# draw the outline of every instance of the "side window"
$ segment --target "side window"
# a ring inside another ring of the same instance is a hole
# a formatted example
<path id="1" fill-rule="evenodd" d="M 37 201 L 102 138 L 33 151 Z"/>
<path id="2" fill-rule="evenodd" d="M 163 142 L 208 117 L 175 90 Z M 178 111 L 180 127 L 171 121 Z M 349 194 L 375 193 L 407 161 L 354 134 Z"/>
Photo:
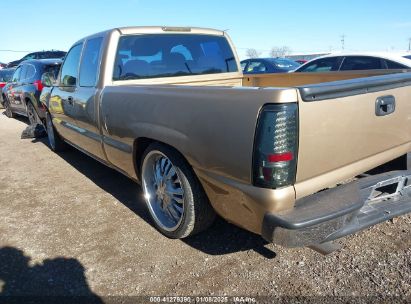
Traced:
<path id="1" fill-rule="evenodd" d="M 18 67 L 14 73 L 12 77 L 12 80 L 10 81 L 14 82 L 18 82 L 20 78 L 21 71 L 21 67 Z"/>
<path id="2" fill-rule="evenodd" d="M 397 63 L 393 61 L 385 59 L 386 64 L 388 69 L 408 69 L 410 68 L 406 66 L 399 63 Z"/>
<path id="3" fill-rule="evenodd" d="M 349 57 L 345 57 L 345 58 L 341 67 L 341 70 L 363 70 L 378 69 L 382 69 L 381 60 L 380 58 L 363 56 L 351 56 Z"/>
<path id="4" fill-rule="evenodd" d="M 61 86 L 74 86 L 77 84 L 78 70 L 80 58 L 80 56 L 82 48 L 82 44 L 83 43 L 73 46 L 67 55 L 67 56 L 63 64 L 61 72 L 60 83 Z"/>
<path id="5" fill-rule="evenodd" d="M 338 69 L 339 57 L 326 57 L 328 58 L 323 58 L 315 60 L 302 68 L 297 70 L 299 72 L 323 72 L 334 71 Z"/>
<path id="6" fill-rule="evenodd" d="M 87 41 L 83 54 L 80 70 L 80 86 L 87 87 L 92 87 L 96 85 L 97 75 L 98 72 L 100 55 L 102 42 L 103 39 L 101 37 L 97 38 L 94 38 Z"/>
<path id="7" fill-rule="evenodd" d="M 260 73 L 268 71 L 265 65 L 265 64 L 259 61 L 250 61 L 250 63 L 247 68 L 247 72 L 250 73 Z"/>
<path id="8" fill-rule="evenodd" d="M 36 73 L 36 71 L 35 67 L 31 64 L 27 64 L 23 66 L 25 67 L 24 68 L 21 73 L 21 79 L 24 81 L 32 81 Z"/>
<path id="9" fill-rule="evenodd" d="M 22 64 L 21 66 L 21 70 L 20 74 L 19 81 L 22 82 L 26 81 L 27 65 L 28 66 L 27 64 Z"/>

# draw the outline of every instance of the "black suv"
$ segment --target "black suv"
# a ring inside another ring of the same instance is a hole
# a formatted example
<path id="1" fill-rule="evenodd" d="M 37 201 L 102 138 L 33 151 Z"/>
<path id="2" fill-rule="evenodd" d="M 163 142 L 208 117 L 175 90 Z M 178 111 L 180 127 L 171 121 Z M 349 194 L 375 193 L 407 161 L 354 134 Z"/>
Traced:
<path id="1" fill-rule="evenodd" d="M 22 62 L 26 60 L 40 59 L 63 58 L 65 57 L 66 53 L 67 52 L 61 51 L 43 51 L 39 52 L 36 52 L 28 54 L 19 60 L 13 61 L 8 63 L 7 66 L 8 68 L 17 66 L 18 65 Z"/>
<path id="2" fill-rule="evenodd" d="M 44 59 L 42 60 L 28 60 L 21 63 L 16 69 L 11 79 L 2 90 L 2 101 L 3 105 L 6 110 L 6 115 L 11 118 L 16 114 L 17 114 L 29 117 L 30 124 L 38 122 L 43 122 L 45 118 L 45 110 L 39 101 L 40 95 L 43 88 L 41 81 L 42 75 L 47 72 L 53 74 L 56 79 L 62 62 L 62 59 Z"/>

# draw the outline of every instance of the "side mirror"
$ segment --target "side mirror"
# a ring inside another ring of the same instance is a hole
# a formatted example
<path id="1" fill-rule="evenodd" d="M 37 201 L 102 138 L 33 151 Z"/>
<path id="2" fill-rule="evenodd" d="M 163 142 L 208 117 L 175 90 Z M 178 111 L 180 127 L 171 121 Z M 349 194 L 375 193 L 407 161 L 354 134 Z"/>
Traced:
<path id="1" fill-rule="evenodd" d="M 53 73 L 49 72 L 47 72 L 43 74 L 41 78 L 41 82 L 44 87 L 50 87 L 55 86 L 56 82 L 56 78 L 55 80 Z"/>

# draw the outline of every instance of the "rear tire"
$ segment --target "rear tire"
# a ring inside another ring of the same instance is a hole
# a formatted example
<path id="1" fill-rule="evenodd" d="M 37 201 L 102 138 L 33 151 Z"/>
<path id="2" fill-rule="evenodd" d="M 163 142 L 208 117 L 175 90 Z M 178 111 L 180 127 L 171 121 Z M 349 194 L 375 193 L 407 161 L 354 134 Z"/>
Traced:
<path id="1" fill-rule="evenodd" d="M 5 112 L 7 117 L 10 118 L 14 118 L 15 116 L 15 115 L 12 111 L 8 99 L 5 99 L 4 104 Z"/>
<path id="2" fill-rule="evenodd" d="M 46 123 L 47 135 L 50 149 L 55 152 L 59 152 L 67 150 L 68 145 L 64 141 L 60 136 L 56 130 L 52 122 L 52 118 L 50 113 L 46 112 Z"/>
<path id="3" fill-rule="evenodd" d="M 158 143 L 153 143 L 145 151 L 142 159 L 141 170 L 141 180 L 147 207 L 156 228 L 167 237 L 177 239 L 184 238 L 198 233 L 208 228 L 213 222 L 216 215 L 200 183 L 193 170 L 180 153 L 173 149 L 165 145 Z"/>
<path id="4" fill-rule="evenodd" d="M 37 123 L 41 123 L 41 121 L 32 103 L 30 102 L 28 102 L 27 105 L 27 116 L 29 120 L 30 124 L 31 125 Z"/>

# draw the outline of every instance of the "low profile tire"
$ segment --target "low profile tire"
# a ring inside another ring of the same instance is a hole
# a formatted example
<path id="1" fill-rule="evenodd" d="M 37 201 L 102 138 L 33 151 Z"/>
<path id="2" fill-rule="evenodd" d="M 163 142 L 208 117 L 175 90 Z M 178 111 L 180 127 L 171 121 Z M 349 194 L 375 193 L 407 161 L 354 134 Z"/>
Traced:
<path id="1" fill-rule="evenodd" d="M 41 122 L 39 117 L 32 103 L 30 102 L 28 102 L 27 105 L 27 114 L 30 124 L 40 123 Z"/>
<path id="2" fill-rule="evenodd" d="M 46 124 L 47 134 L 49 145 L 51 150 L 55 152 L 59 152 L 63 151 L 67 149 L 67 145 L 57 132 L 52 122 L 52 118 L 50 114 L 47 111 L 46 116 Z"/>
<path id="3" fill-rule="evenodd" d="M 9 101 L 6 99 L 4 103 L 5 112 L 7 117 L 10 118 L 14 118 L 15 116 L 16 115 L 12 112 Z"/>
<path id="4" fill-rule="evenodd" d="M 175 150 L 165 145 L 157 143 L 153 143 L 145 151 L 142 159 L 141 170 L 141 178 L 146 204 L 152 219 L 157 229 L 167 237 L 177 239 L 184 238 L 200 232 L 208 228 L 213 222 L 215 218 L 215 213 L 198 179 L 190 166 L 181 155 Z"/>

